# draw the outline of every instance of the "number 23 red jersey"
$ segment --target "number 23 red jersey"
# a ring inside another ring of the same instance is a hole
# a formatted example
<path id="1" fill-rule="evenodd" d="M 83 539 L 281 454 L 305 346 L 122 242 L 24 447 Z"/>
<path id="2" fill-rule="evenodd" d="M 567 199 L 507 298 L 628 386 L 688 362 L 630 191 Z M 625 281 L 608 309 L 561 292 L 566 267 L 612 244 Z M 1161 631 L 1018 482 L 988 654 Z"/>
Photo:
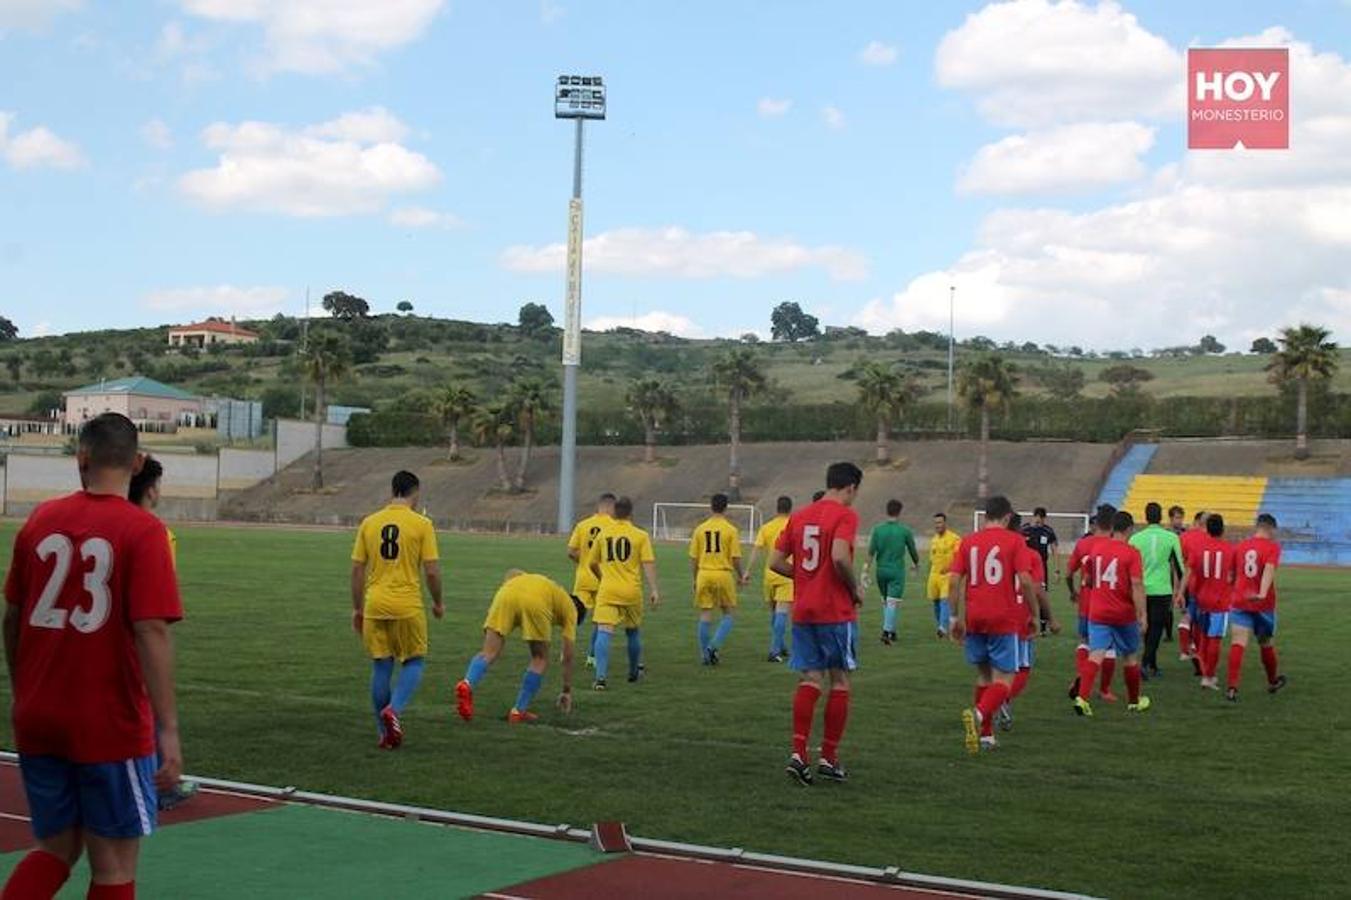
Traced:
<path id="1" fill-rule="evenodd" d="M 834 500 L 824 499 L 793 513 L 776 544 L 776 548 L 793 560 L 794 599 L 792 614 L 794 623 L 823 624 L 857 621 L 857 614 L 853 594 L 836 572 L 831 556 L 834 540 L 846 540 L 853 549 L 859 521 L 857 513 L 850 508 Z"/>
<path id="2" fill-rule="evenodd" d="M 22 754 L 55 756 L 79 764 L 118 762 L 155 753 L 154 721 L 135 643 L 134 622 L 155 619 L 177 621 L 183 614 L 165 527 L 158 519 L 118 496 L 80 493 L 39 505 L 18 533 L 5 588 L 6 601 L 20 611 L 20 626 L 13 715 L 18 750 Z"/>
<path id="3" fill-rule="evenodd" d="M 1032 573 L 1032 552 L 1021 535 L 1000 527 L 991 526 L 963 537 L 952 565 L 951 574 L 967 576 L 965 617 L 967 630 L 972 633 L 995 634 L 1021 634 L 1029 608 L 1020 600 L 1016 587 L 1018 573 Z"/>

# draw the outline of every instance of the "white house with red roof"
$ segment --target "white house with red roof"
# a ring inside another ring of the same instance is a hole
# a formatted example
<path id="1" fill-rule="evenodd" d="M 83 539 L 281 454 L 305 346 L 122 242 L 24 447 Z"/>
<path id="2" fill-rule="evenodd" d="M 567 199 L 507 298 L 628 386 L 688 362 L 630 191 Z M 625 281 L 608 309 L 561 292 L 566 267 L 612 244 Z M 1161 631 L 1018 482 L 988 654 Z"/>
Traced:
<path id="1" fill-rule="evenodd" d="M 216 317 L 212 317 L 200 323 L 170 327 L 168 334 L 168 345 L 175 348 L 190 347 L 203 348 L 213 345 L 232 345 L 251 344 L 259 341 L 261 336 L 257 333 L 238 326 L 233 320 L 229 321 Z"/>

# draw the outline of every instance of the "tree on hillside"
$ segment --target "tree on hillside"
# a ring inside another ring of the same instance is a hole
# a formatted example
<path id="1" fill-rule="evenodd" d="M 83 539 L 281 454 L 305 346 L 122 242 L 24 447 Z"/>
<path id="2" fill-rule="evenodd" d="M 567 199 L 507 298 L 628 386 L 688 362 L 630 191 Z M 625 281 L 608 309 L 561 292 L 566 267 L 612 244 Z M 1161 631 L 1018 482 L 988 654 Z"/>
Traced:
<path id="1" fill-rule="evenodd" d="M 11 341 L 18 337 L 18 329 L 10 319 L 0 316 L 0 343 Z"/>
<path id="2" fill-rule="evenodd" d="M 506 404 L 499 402 L 479 407 L 473 414 L 471 420 L 471 429 L 477 443 L 481 445 L 491 444 L 495 449 L 498 486 L 501 491 L 510 493 L 512 486 L 508 473 L 504 446 L 514 437 L 513 414 Z"/>
<path id="3" fill-rule="evenodd" d="M 783 302 L 774 308 L 771 315 L 771 332 L 773 340 L 794 343 L 800 340 L 810 340 L 820 336 L 819 319 L 805 312 L 797 302 Z"/>
<path id="4" fill-rule="evenodd" d="M 1066 362 L 1060 365 L 1048 365 L 1038 372 L 1037 377 L 1050 395 L 1058 400 L 1072 400 L 1079 397 L 1086 383 L 1086 377 L 1082 368 Z"/>
<path id="5" fill-rule="evenodd" d="M 518 325 L 523 335 L 533 338 L 548 336 L 552 331 L 554 324 L 554 318 L 547 308 L 542 304 L 529 302 L 520 307 L 518 315 Z"/>
<path id="6" fill-rule="evenodd" d="M 404 300 L 398 303 L 396 307 L 397 311 L 404 314 L 411 314 L 414 310 L 414 306 L 410 301 Z"/>
<path id="7" fill-rule="evenodd" d="M 889 431 L 911 406 L 918 396 L 918 385 L 895 368 L 876 362 L 867 362 L 857 372 L 857 383 L 860 404 L 876 419 L 876 462 L 881 466 L 889 461 Z"/>
<path id="8" fill-rule="evenodd" d="M 343 291 L 334 291 L 325 295 L 322 300 L 322 308 L 330 313 L 333 317 L 346 321 L 350 321 L 367 317 L 369 313 L 370 305 L 365 299 L 347 293 Z"/>
<path id="9" fill-rule="evenodd" d="M 1221 354 L 1225 352 L 1226 347 L 1213 335 L 1204 335 L 1200 340 L 1197 346 L 1201 354 Z"/>
<path id="10" fill-rule="evenodd" d="M 739 499 L 741 422 L 742 405 L 749 399 L 768 389 L 768 380 L 760 362 L 752 350 L 746 348 L 731 349 L 713 361 L 711 368 L 711 379 L 716 389 L 722 391 L 727 396 L 730 446 L 729 459 L 729 492 L 733 499 Z"/>
<path id="11" fill-rule="evenodd" d="M 5 365 L 9 372 L 12 381 L 17 385 L 21 379 L 23 366 L 26 358 L 20 353 L 12 353 L 5 359 Z"/>
<path id="12" fill-rule="evenodd" d="M 51 390 L 38 393 L 30 404 L 28 412 L 35 415 L 48 415 L 64 406 L 64 398 L 60 392 Z"/>
<path id="13" fill-rule="evenodd" d="M 83 370 L 87 376 L 95 380 L 107 377 L 116 366 L 117 360 L 117 353 L 105 346 L 97 345 L 85 355 Z"/>
<path id="14" fill-rule="evenodd" d="M 508 405 L 515 418 L 522 442 L 518 467 L 513 486 L 514 491 L 525 491 L 528 467 L 532 456 L 533 440 L 536 426 L 541 419 L 551 416 L 557 407 L 555 396 L 556 385 L 552 381 L 531 377 L 516 379 L 508 388 Z"/>
<path id="15" fill-rule="evenodd" d="M 36 351 L 31 358 L 31 367 L 34 374 L 41 379 L 60 374 L 62 367 L 61 361 L 51 350 L 44 348 Z"/>
<path id="16" fill-rule="evenodd" d="M 477 399 L 473 392 L 460 384 L 450 384 L 441 389 L 436 398 L 434 408 L 446 432 L 448 443 L 448 460 L 455 461 L 460 460 L 459 431 L 460 425 L 472 416 L 477 406 Z"/>
<path id="17" fill-rule="evenodd" d="M 1153 380 L 1154 376 L 1149 370 L 1127 363 L 1107 367 L 1099 375 L 1099 380 L 1111 386 L 1112 393 L 1117 396 L 1139 395 L 1143 383 Z"/>
<path id="18" fill-rule="evenodd" d="M 333 382 L 345 376 L 351 367 L 351 346 L 344 336 L 333 333 L 318 333 L 310 337 L 302 362 L 306 376 L 315 385 L 315 448 L 314 465 L 311 486 L 315 491 L 323 487 L 322 441 L 323 427 L 326 415 L 326 390 Z"/>
<path id="19" fill-rule="evenodd" d="M 1270 338 L 1264 337 L 1259 337 L 1253 341 L 1250 347 L 1250 353 L 1257 355 L 1272 355 L 1278 351 L 1278 346 Z"/>
<path id="20" fill-rule="evenodd" d="M 669 383 L 659 378 L 645 377 L 633 380 L 626 394 L 626 402 L 631 412 L 638 417 L 643 426 L 645 447 L 644 462 L 650 464 L 655 462 L 655 450 L 658 430 L 672 420 L 678 412 L 679 404 L 677 396 Z"/>
<path id="21" fill-rule="evenodd" d="M 978 475 L 978 499 L 987 499 L 989 489 L 988 452 L 991 410 L 1007 410 L 1017 394 L 1018 378 L 1015 367 L 996 354 L 989 354 L 970 361 L 963 365 L 958 382 L 959 395 L 967 407 L 980 416 L 980 429 Z"/>
<path id="22" fill-rule="evenodd" d="M 1282 329 L 1278 337 L 1280 348 L 1272 357 L 1267 366 L 1272 382 L 1279 384 L 1295 384 L 1297 398 L 1295 459 L 1305 459 L 1309 456 L 1308 441 L 1308 396 L 1311 383 L 1329 381 L 1338 369 L 1338 347 L 1330 340 L 1331 332 L 1320 326 L 1303 324 Z"/>

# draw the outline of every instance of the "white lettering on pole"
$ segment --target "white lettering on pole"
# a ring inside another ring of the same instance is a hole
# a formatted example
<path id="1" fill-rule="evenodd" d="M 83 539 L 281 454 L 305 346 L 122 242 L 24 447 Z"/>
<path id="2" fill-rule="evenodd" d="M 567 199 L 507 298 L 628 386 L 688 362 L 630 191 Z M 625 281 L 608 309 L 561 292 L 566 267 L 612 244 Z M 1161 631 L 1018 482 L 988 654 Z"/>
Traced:
<path id="1" fill-rule="evenodd" d="M 580 346 L 581 320 L 580 309 L 582 262 L 582 201 L 576 197 L 570 201 L 569 211 L 565 302 L 562 357 L 562 364 L 575 366 L 580 364 Z"/>

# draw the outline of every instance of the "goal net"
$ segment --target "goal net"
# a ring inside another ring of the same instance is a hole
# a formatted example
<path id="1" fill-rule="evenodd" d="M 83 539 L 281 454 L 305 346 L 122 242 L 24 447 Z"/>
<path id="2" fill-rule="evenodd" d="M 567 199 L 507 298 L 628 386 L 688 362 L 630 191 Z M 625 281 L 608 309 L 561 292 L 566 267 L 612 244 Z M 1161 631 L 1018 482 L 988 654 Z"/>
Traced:
<path id="1" fill-rule="evenodd" d="M 657 502 L 653 504 L 652 521 L 652 537 L 657 540 L 680 541 L 688 540 L 694 529 L 711 514 L 708 503 L 676 502 Z M 741 531 L 742 542 L 747 543 L 753 541 L 761 518 L 756 507 L 749 504 L 730 504 L 724 515 Z"/>
<path id="2" fill-rule="evenodd" d="M 1089 530 L 1091 516 L 1086 513 L 1073 513 L 1053 512 L 1046 515 L 1047 524 L 1055 531 L 1061 549 L 1070 547 Z M 977 510 L 973 515 L 973 530 L 979 530 L 984 524 L 985 516 L 983 510 Z M 1019 511 L 1024 526 L 1030 525 L 1033 520 L 1033 513 L 1029 511 Z"/>

